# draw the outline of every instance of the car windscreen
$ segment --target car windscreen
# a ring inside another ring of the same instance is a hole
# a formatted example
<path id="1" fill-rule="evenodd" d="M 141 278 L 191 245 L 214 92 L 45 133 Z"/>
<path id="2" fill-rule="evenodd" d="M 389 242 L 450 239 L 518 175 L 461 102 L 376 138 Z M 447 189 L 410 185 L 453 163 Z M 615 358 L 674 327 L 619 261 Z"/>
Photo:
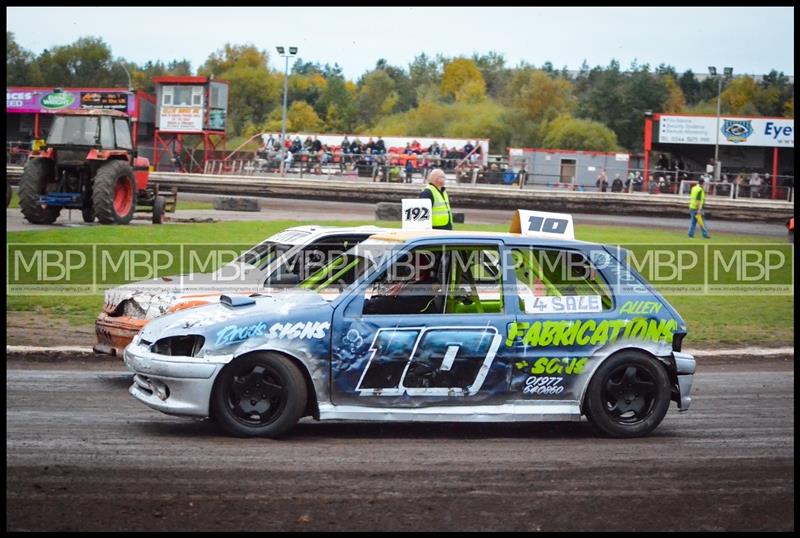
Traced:
<path id="1" fill-rule="evenodd" d="M 244 264 L 255 267 L 259 269 L 264 269 L 272 262 L 282 256 L 294 246 L 267 240 L 262 242 L 248 250 L 233 262 L 233 264 Z"/>
<path id="2" fill-rule="evenodd" d="M 47 138 L 47 145 L 69 145 L 98 146 L 100 143 L 100 123 L 98 117 L 90 116 L 56 116 Z"/>
<path id="3" fill-rule="evenodd" d="M 347 288 L 362 277 L 369 275 L 376 267 L 380 266 L 384 257 L 390 255 L 391 251 L 401 245 L 397 243 L 369 240 L 357 245 L 344 254 L 336 258 L 301 282 L 299 287 L 317 292 L 327 301 L 331 301 L 335 299 Z"/>

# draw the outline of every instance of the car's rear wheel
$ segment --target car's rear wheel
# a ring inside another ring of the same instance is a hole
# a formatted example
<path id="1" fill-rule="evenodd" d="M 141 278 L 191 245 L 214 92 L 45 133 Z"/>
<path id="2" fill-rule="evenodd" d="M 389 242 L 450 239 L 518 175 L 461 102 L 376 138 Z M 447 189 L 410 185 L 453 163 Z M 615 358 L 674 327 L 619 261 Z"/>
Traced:
<path id="1" fill-rule="evenodd" d="M 270 353 L 259 353 L 236 359 L 226 366 L 218 376 L 211 399 L 212 416 L 227 433 L 240 437 L 277 437 L 283 435 L 293 427 L 303 415 L 307 401 L 307 388 L 302 374 L 294 364 L 284 357 Z"/>
<path id="2" fill-rule="evenodd" d="M 644 436 L 653 431 L 661 422 L 668 411 L 670 400 L 670 383 L 665 367 L 652 358 L 640 352 L 632 351 L 623 351 L 605 360 L 598 368 L 592 378 L 586 395 L 585 414 L 598 432 L 606 436 L 624 438 Z"/>

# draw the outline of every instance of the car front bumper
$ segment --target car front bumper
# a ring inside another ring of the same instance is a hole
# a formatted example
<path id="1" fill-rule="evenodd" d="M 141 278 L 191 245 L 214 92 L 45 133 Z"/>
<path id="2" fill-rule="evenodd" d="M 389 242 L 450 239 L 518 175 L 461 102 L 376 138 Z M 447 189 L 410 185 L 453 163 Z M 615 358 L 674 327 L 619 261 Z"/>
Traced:
<path id="1" fill-rule="evenodd" d="M 673 357 L 675 362 L 677 378 L 677 383 L 679 392 L 678 405 L 679 411 L 687 411 L 691 403 L 691 391 L 693 383 L 693 375 L 696 369 L 696 359 L 691 355 L 680 352 L 673 352 Z"/>
<path id="2" fill-rule="evenodd" d="M 94 353 L 107 354 L 121 356 L 125 348 L 145 325 L 150 320 L 133 318 L 124 316 L 110 316 L 103 311 L 97 318 L 95 326 L 97 341 L 93 348 Z"/>
<path id="3" fill-rule="evenodd" d="M 135 340 L 124 349 L 124 361 L 129 370 L 134 371 L 134 382 L 129 390 L 130 394 L 149 407 L 168 414 L 199 417 L 208 417 L 211 392 L 217 375 L 224 364 L 191 357 L 171 357 L 152 353 L 146 345 L 139 345 Z"/>

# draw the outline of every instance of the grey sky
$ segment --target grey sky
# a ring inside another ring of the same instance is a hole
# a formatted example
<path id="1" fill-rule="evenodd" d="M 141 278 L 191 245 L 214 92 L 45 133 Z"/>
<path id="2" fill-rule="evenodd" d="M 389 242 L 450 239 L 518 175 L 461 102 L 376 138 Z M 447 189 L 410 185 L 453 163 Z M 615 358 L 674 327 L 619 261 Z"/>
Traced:
<path id="1" fill-rule="evenodd" d="M 585 58 L 590 66 L 606 66 L 613 57 L 626 69 L 634 59 L 654 67 L 660 63 L 672 64 L 680 72 L 690 68 L 696 73 L 706 73 L 708 65 L 732 66 L 736 73 L 764 74 L 773 68 L 793 76 L 794 62 L 794 8 L 790 7 L 563 8 L 224 8 L 32 8 L 7 7 L 7 30 L 14 32 L 18 44 L 38 54 L 47 47 L 68 44 L 85 35 L 101 36 L 111 47 L 113 54 L 141 64 L 148 60 L 189 59 L 195 71 L 211 53 L 229 42 L 235 44 L 251 43 L 270 52 L 270 66 L 283 69 L 283 60 L 275 54 L 275 45 L 298 45 L 302 60 L 332 64 L 338 61 L 348 79 L 356 79 L 382 58 L 405 68 L 417 54 L 454 56 L 495 51 L 503 54 L 511 67 L 523 61 L 539 66 L 548 59 L 557 68 L 578 69 Z"/>

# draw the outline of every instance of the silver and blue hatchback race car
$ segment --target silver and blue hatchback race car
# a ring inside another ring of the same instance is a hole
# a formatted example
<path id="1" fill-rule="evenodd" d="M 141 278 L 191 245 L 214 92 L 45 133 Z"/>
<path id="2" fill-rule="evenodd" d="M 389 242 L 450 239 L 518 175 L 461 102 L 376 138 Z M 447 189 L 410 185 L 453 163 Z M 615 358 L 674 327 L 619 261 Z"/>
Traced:
<path id="1" fill-rule="evenodd" d="M 305 415 L 320 420 L 397 421 L 579 421 L 584 414 L 601 434 L 616 437 L 643 436 L 659 426 L 673 400 L 681 412 L 689 409 L 695 359 L 680 350 L 687 327 L 677 311 L 626 263 L 625 249 L 565 239 L 546 239 L 535 235 L 444 231 L 400 231 L 374 235 L 321 268 L 293 289 L 266 296 L 223 296 L 218 303 L 160 317 L 147 324 L 124 351 L 125 364 L 135 373 L 131 394 L 152 408 L 171 414 L 212 418 L 232 435 L 276 437 L 287 432 Z"/>

